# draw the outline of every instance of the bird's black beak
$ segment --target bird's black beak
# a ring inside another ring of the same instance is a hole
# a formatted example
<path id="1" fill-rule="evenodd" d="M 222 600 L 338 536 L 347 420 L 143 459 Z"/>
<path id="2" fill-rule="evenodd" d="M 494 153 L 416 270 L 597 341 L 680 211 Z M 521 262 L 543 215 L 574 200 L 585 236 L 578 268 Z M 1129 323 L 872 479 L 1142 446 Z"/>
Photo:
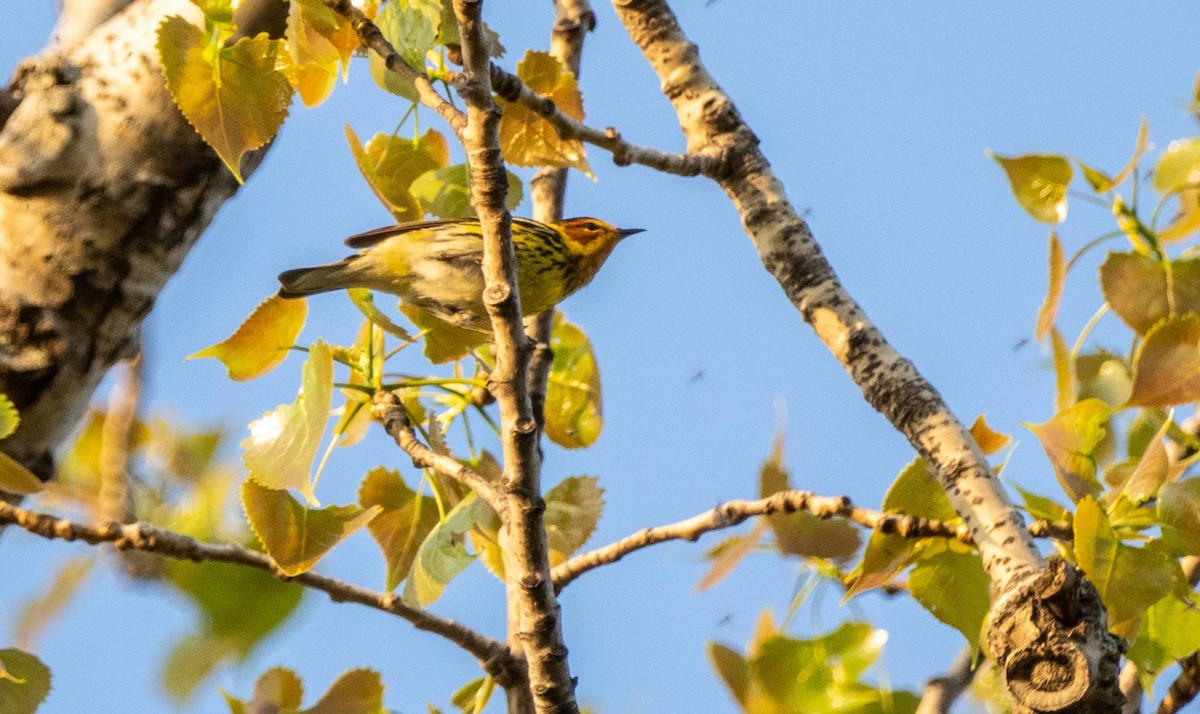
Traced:
<path id="1" fill-rule="evenodd" d="M 622 238 L 637 234 L 645 231 L 645 229 L 635 228 L 631 228 L 629 229 L 620 229 L 617 231 L 618 235 Z"/>

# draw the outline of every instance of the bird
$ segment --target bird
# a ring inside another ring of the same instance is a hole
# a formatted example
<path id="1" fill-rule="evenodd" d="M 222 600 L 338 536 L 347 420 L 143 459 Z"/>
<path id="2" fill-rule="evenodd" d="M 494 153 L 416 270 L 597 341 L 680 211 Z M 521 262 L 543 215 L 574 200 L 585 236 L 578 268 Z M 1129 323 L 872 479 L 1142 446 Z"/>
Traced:
<path id="1" fill-rule="evenodd" d="M 490 322 L 481 297 L 485 286 L 482 272 L 483 238 L 478 218 L 456 219 L 406 223 L 372 230 L 346 238 L 345 245 L 360 252 L 334 263 L 284 271 L 279 276 L 281 298 L 297 298 L 346 288 L 367 288 L 399 296 L 403 302 L 422 308 L 457 327 L 488 332 Z M 512 234 L 517 263 L 519 293 L 523 313 L 528 316 L 548 310 L 589 283 L 621 240 L 644 229 L 619 229 L 599 219 L 587 217 L 570 218 L 554 224 L 513 217 Z"/>

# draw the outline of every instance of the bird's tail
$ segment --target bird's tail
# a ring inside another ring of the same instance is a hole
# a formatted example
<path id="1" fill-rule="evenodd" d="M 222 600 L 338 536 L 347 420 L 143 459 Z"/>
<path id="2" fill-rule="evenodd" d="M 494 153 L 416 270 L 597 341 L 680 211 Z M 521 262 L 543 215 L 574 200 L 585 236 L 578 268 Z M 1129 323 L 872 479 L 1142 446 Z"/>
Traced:
<path id="1" fill-rule="evenodd" d="M 348 288 L 361 284 L 352 265 L 353 260 L 357 255 L 338 262 L 324 265 L 287 270 L 277 275 L 281 285 L 278 295 L 283 298 L 297 298 L 319 293 Z"/>

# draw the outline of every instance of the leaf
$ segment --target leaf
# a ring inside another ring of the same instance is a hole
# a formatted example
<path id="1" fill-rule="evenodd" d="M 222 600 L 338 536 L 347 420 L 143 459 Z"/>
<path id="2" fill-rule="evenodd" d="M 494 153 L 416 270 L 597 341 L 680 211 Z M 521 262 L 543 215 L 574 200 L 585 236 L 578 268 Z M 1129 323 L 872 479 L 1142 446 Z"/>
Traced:
<path id="1" fill-rule="evenodd" d="M 441 0 L 442 9 L 441 18 L 437 43 L 443 45 L 461 45 L 457 21 L 454 13 L 452 0 Z M 506 49 L 499 41 L 499 35 L 484 22 L 483 29 L 483 36 L 488 45 L 489 55 L 494 58 L 499 58 L 504 56 Z"/>
<path id="2" fill-rule="evenodd" d="M 19 414 L 13 402 L 4 394 L 0 392 L 0 439 L 6 438 L 14 433 L 20 422 Z"/>
<path id="3" fill-rule="evenodd" d="M 751 689 L 747 711 L 777 713 L 800 712 L 857 711 L 857 708 L 878 700 L 879 694 L 875 687 L 861 685 L 857 680 L 866 668 L 876 660 L 887 635 L 865 623 L 847 622 L 830 634 L 808 640 L 796 639 L 777 634 L 767 638 L 759 644 L 757 653 L 749 657 Z"/>
<path id="4" fill-rule="evenodd" d="M 349 288 L 347 292 L 352 302 L 368 320 L 386 332 L 406 342 L 415 340 L 409 332 L 395 323 L 375 305 L 372 292 L 364 288 Z"/>
<path id="5" fill-rule="evenodd" d="M 551 339 L 553 361 L 548 378 L 545 405 L 545 433 L 552 441 L 567 448 L 580 448 L 593 445 L 603 428 L 601 387 L 600 376 L 590 340 L 583 330 L 556 313 Z"/>
<path id="6" fill-rule="evenodd" d="M 1154 681 L 1163 670 L 1200 648 L 1200 605 L 1195 594 L 1189 594 L 1187 601 L 1171 595 L 1163 598 L 1146 610 L 1142 616 L 1140 629 L 1128 652 L 1128 659 L 1136 664 L 1145 692 L 1151 692 Z"/>
<path id="7" fill-rule="evenodd" d="M 384 5 L 375 22 L 383 34 L 409 66 L 418 72 L 425 72 L 425 54 L 434 46 L 441 20 L 441 8 L 439 0 L 391 0 Z"/>
<path id="8" fill-rule="evenodd" d="M 1200 478 L 1193 477 L 1164 485 L 1158 493 L 1157 508 L 1157 518 L 1162 528 L 1162 540 L 1167 549 L 1178 556 L 1191 555 L 1200 556 Z"/>
<path id="9" fill-rule="evenodd" d="M 1166 243 L 1186 237 L 1200 227 L 1200 141 L 1200 137 L 1192 137 L 1171 142 L 1159 158 L 1153 173 L 1153 186 L 1165 198 L 1172 194 L 1178 195 L 1179 211 L 1170 224 L 1159 232 L 1159 239 Z"/>
<path id="10" fill-rule="evenodd" d="M 33 714 L 49 693 L 51 684 L 51 671 L 36 656 L 14 648 L 0 649 L 0 712 L 7 714 Z"/>
<path id="11" fill-rule="evenodd" d="M 1099 493 L 1101 486 L 1097 478 L 1096 449 L 1105 435 L 1104 425 L 1110 416 L 1109 407 L 1097 399 L 1086 399 L 1057 414 L 1050 420 L 1041 424 L 1025 424 L 1039 439 L 1065 492 L 1073 502 L 1078 502 L 1086 496 Z"/>
<path id="12" fill-rule="evenodd" d="M 465 546 L 467 533 L 488 509 L 487 503 L 479 500 L 473 492 L 465 498 L 446 515 L 445 519 L 430 532 L 420 546 L 413 567 L 403 590 L 402 599 L 405 603 L 415 606 L 425 607 L 438 599 L 448 583 L 476 559 L 476 555 L 467 552 Z"/>
<path id="13" fill-rule="evenodd" d="M 1006 448 L 1012 443 L 1012 436 L 993 430 L 986 420 L 984 415 L 980 413 L 970 428 L 970 433 L 983 453 L 988 456 L 992 456 Z"/>
<path id="14" fill-rule="evenodd" d="M 1150 329 L 1134 356 L 1132 392 L 1127 403 L 1131 406 L 1162 407 L 1200 400 L 1200 318 L 1193 313 L 1182 317 L 1171 318 L 1159 323 Z"/>
<path id="15" fill-rule="evenodd" d="M 58 569 L 50 583 L 40 595 L 27 603 L 21 609 L 15 629 L 16 644 L 22 648 L 31 648 L 41 631 L 60 615 L 90 571 L 96 560 L 84 557 L 75 557 L 68 560 Z"/>
<path id="16" fill-rule="evenodd" d="M 519 166 L 572 167 L 593 178 L 582 142 L 577 139 L 563 139 L 550 123 L 524 104 L 506 102 L 502 98 L 499 102 L 503 110 L 499 131 L 500 144 L 505 161 Z M 550 98 L 561 111 L 574 119 L 582 121 L 584 117 L 583 103 L 574 75 L 549 53 L 529 50 L 517 67 L 517 75 L 533 92 Z"/>
<path id="17" fill-rule="evenodd" d="M 587 542 L 596 528 L 604 506 L 603 489 L 598 486 L 598 478 L 593 476 L 572 476 L 564 479 L 546 494 L 545 525 L 549 550 L 549 561 L 551 569 L 564 562 Z"/>
<path id="18" fill-rule="evenodd" d="M 294 613 L 302 600 L 304 589 L 299 584 L 279 580 L 269 573 L 230 563 L 207 562 L 199 563 L 169 559 L 165 566 L 166 581 L 190 598 L 202 615 L 199 632 L 222 642 L 223 656 L 243 657 Z"/>
<path id="19" fill-rule="evenodd" d="M 1120 495 L 1135 504 L 1140 504 L 1152 499 L 1167 480 L 1169 473 L 1169 461 L 1164 442 L 1168 430 L 1171 425 L 1170 420 L 1166 420 L 1158 432 L 1151 440 L 1142 454 L 1129 478 L 1121 488 Z"/>
<path id="20" fill-rule="evenodd" d="M 240 166 L 241 157 L 247 152 L 261 147 L 274 138 L 288 111 L 292 89 L 285 75 L 276 69 L 277 57 L 282 48 L 282 41 L 270 39 L 265 32 L 253 38 L 244 37 L 229 47 L 220 42 L 210 43 L 204 31 L 178 16 L 168 16 L 159 27 L 157 46 L 167 85 L 177 105 L 192 126 L 217 153 L 239 182 L 243 182 Z"/>
<path id="21" fill-rule="evenodd" d="M 1149 128 L 1147 119 L 1143 115 L 1138 134 L 1135 141 L 1135 149 L 1130 159 L 1117 175 L 1110 178 L 1097 170 L 1079 162 L 1080 166 L 1095 193 L 1106 193 L 1122 183 L 1133 171 L 1148 148 L 1148 136 Z"/>
<path id="22" fill-rule="evenodd" d="M 1035 333 L 1036 339 L 1040 341 L 1046 336 L 1054 325 L 1057 312 L 1061 301 L 1066 275 L 1062 244 L 1056 232 L 1051 231 L 1049 246 L 1049 285 L 1046 296 L 1038 312 Z"/>
<path id="23" fill-rule="evenodd" d="M 1152 541 L 1142 548 L 1135 548 L 1122 544 L 1113 530 L 1108 518 L 1096 500 L 1089 496 L 1079 501 L 1074 520 L 1074 551 L 1077 564 L 1096 588 L 1109 612 L 1110 630 L 1130 634 L 1135 619 L 1146 609 L 1173 590 L 1182 577 L 1177 561 L 1156 541 Z"/>
<path id="24" fill-rule="evenodd" d="M 223 663 L 238 659 L 232 644 L 208 632 L 200 632 L 188 635 L 177 641 L 161 661 L 160 681 L 167 694 L 179 704 L 186 702 Z"/>
<path id="25" fill-rule="evenodd" d="M 761 539 L 767 525 L 764 521 L 760 520 L 754 526 L 750 532 L 745 534 L 728 538 L 706 553 L 706 557 L 712 561 L 710 568 L 696 584 L 696 591 L 703 591 L 711 588 L 727 577 L 741 560 L 752 551 Z"/>
<path id="26" fill-rule="evenodd" d="M 149 428 L 148 452 L 164 469 L 184 483 L 196 484 L 203 480 L 212 464 L 216 451 L 224 437 L 223 428 L 186 430 L 165 418 L 159 417 L 153 420 Z"/>
<path id="27" fill-rule="evenodd" d="M 1110 253 L 1100 269 L 1100 280 L 1105 298 L 1116 314 L 1128 325 L 1140 334 L 1144 334 L 1157 323 L 1170 316 L 1200 311 L 1200 259 L 1181 259 L 1164 262 L 1140 253 Z"/>
<path id="28" fill-rule="evenodd" d="M 476 348 L 486 343 L 488 339 L 487 333 L 461 328 L 442 320 L 423 308 L 409 304 L 401 304 L 399 310 L 407 316 L 422 333 L 424 345 L 423 353 L 431 363 L 440 364 L 463 358 Z"/>
<path id="29" fill-rule="evenodd" d="M 922 458 L 917 457 L 905 467 L 889 487 L 882 502 L 882 508 L 885 512 L 903 514 L 947 521 L 954 521 L 958 516 L 937 479 Z"/>
<path id="30" fill-rule="evenodd" d="M 189 360 L 210 357 L 220 360 L 226 368 L 230 379 L 237 381 L 246 381 L 256 379 L 270 372 L 282 363 L 293 346 L 306 321 L 307 313 L 307 301 L 303 299 L 285 299 L 273 294 L 261 302 L 235 332 L 223 341 L 192 354 L 185 358 Z"/>
<path id="31" fill-rule="evenodd" d="M 31 495 L 42 490 L 44 484 L 39 478 L 17 461 L 0 450 L 0 491 L 21 495 Z"/>
<path id="32" fill-rule="evenodd" d="M 1050 332 L 1052 353 L 1055 376 L 1055 399 L 1054 404 L 1056 412 L 1062 412 L 1075 404 L 1079 396 L 1077 392 L 1077 381 L 1075 363 L 1071 358 L 1070 350 L 1057 327 L 1052 327 Z"/>
<path id="33" fill-rule="evenodd" d="M 918 541 L 897 535 L 871 531 L 862 559 L 848 578 L 850 583 L 843 601 L 860 594 L 887 584 L 906 567 L 911 563 L 917 549 Z"/>
<path id="34" fill-rule="evenodd" d="M 1066 189 L 1073 176 L 1071 164 L 1066 158 L 1058 155 L 1040 155 L 1036 154 L 1008 157 L 989 152 L 990 156 L 998 162 L 1004 170 L 1009 180 L 1013 194 L 1019 204 L 1035 219 L 1048 223 L 1060 223 L 1065 220 L 1067 213 Z"/>
<path id="35" fill-rule="evenodd" d="M 353 129 L 346 123 L 344 130 L 358 168 L 376 195 L 397 222 L 418 221 L 424 216 L 424 210 L 410 192 L 410 188 L 415 180 L 426 173 L 446 166 L 449 161 L 449 151 L 445 136 L 431 128 L 420 139 L 410 140 L 379 132 L 363 147 Z"/>
<path id="36" fill-rule="evenodd" d="M 709 642 L 707 648 L 710 661 L 738 704 L 745 710 L 748 700 L 750 684 L 749 665 L 741 654 L 726 646 L 715 642 Z"/>
<path id="37" fill-rule="evenodd" d="M 379 506 L 379 514 L 366 525 L 382 551 L 387 565 L 385 590 L 392 591 L 410 571 L 419 547 L 439 522 L 438 507 L 433 499 L 416 493 L 407 486 L 397 471 L 377 467 L 368 473 L 359 490 L 358 503 L 365 509 Z"/>
<path id="38" fill-rule="evenodd" d="M 280 406 L 249 424 L 250 435 L 242 441 L 243 461 L 252 479 L 269 488 L 295 488 L 303 494 L 309 504 L 317 504 L 309 474 L 330 413 L 332 396 L 332 357 L 329 345 L 319 340 L 311 348 L 303 369 L 299 395 L 293 403 Z"/>
<path id="39" fill-rule="evenodd" d="M 343 674 L 332 684 L 330 688 L 312 708 L 307 710 L 302 714 L 387 714 L 382 701 L 384 689 L 379 673 L 368 669 L 354 669 Z"/>
<path id="40" fill-rule="evenodd" d="M 288 575 L 297 575 L 312 568 L 316 562 L 337 544 L 377 515 L 381 508 L 373 507 L 365 510 L 356 506 L 330 506 L 319 510 L 307 508 L 296 500 L 286 491 L 263 486 L 251 477 L 243 483 L 241 491 L 243 507 L 254 532 L 283 572 Z"/>
<path id="41" fill-rule="evenodd" d="M 856 553 L 861 543 L 861 538 L 856 527 L 842 519 L 820 519 L 806 512 L 800 511 L 790 514 L 783 513 L 768 515 L 766 519 L 774 533 L 780 553 L 817 558 L 828 558 L 845 562 Z M 770 457 L 761 467 L 759 495 L 762 499 L 791 488 L 789 475 L 783 464 L 783 434 L 777 433 Z"/>
<path id="42" fill-rule="evenodd" d="M 1074 361 L 1074 371 L 1078 384 L 1078 399 L 1098 398 L 1111 407 L 1119 407 L 1128 400 L 1132 385 L 1130 371 L 1124 360 L 1106 352 L 1099 352 L 1094 354 L 1079 355 Z"/>
<path id="43" fill-rule="evenodd" d="M 106 412 L 92 408 L 84 418 L 78 433 L 65 455 L 59 462 L 56 476 L 58 480 L 71 486 L 78 498 L 93 499 L 100 488 L 100 453 L 102 449 Z M 137 454 L 148 441 L 150 432 L 142 422 L 135 421 L 127 436 L 128 440 L 124 448 L 131 457 Z"/>
<path id="44" fill-rule="evenodd" d="M 1032 518 L 1052 522 L 1064 520 L 1070 515 L 1070 511 L 1050 498 L 1026 490 L 1018 486 L 1014 486 L 1022 497 L 1026 511 Z"/>
<path id="45" fill-rule="evenodd" d="M 285 37 L 287 45 L 289 62 L 285 73 L 306 106 L 313 107 L 323 102 L 333 90 L 337 79 L 339 63 L 347 70 L 350 55 L 358 45 L 358 37 L 349 22 L 316 0 L 298 0 L 290 4 Z"/>
<path id="46" fill-rule="evenodd" d="M 207 20 L 216 23 L 233 23 L 233 4 L 232 0 L 192 0 L 192 3 L 201 9 Z"/>
<path id="47" fill-rule="evenodd" d="M 412 182 L 409 190 L 424 211 L 438 218 L 445 219 L 476 217 L 475 211 L 471 204 L 468 167 L 465 163 L 429 171 L 420 175 Z M 506 205 L 509 211 L 515 210 L 523 198 L 523 188 L 519 177 L 510 171 L 506 173 L 507 182 Z"/>
<path id="48" fill-rule="evenodd" d="M 908 586 L 913 598 L 938 619 L 962 633 L 973 651 L 978 649 L 981 629 L 990 604 L 989 579 L 983 568 L 980 555 L 943 549 L 931 555 L 924 553 L 918 557 L 908 578 Z"/>

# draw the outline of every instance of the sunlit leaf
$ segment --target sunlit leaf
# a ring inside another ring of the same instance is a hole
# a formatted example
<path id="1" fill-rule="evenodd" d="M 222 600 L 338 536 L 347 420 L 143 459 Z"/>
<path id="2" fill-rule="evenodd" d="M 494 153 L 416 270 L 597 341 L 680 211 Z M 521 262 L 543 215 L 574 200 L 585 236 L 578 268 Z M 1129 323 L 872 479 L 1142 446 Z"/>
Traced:
<path id="1" fill-rule="evenodd" d="M 1154 497 L 1169 477 L 1169 461 L 1164 441 L 1171 422 L 1165 421 L 1160 430 L 1151 440 L 1142 454 L 1130 476 L 1124 483 L 1119 494 L 1135 504 L 1143 503 Z"/>
<path id="2" fill-rule="evenodd" d="M 363 314 L 366 318 L 386 332 L 406 342 L 414 340 L 409 332 L 395 323 L 375 305 L 372 292 L 364 288 L 349 288 L 347 292 L 352 302 Z"/>
<path id="3" fill-rule="evenodd" d="M 1023 499 L 1023 506 L 1032 518 L 1052 522 L 1061 521 L 1070 515 L 1070 511 L 1050 498 L 1024 489 L 1019 486 L 1014 486 Z"/>
<path id="4" fill-rule="evenodd" d="M 22 648 L 31 648 L 39 634 L 56 618 L 60 615 L 86 578 L 96 560 L 84 557 L 74 557 L 62 564 L 58 569 L 50 583 L 39 596 L 25 604 L 20 610 L 15 631 L 16 644 Z"/>
<path id="5" fill-rule="evenodd" d="M 361 325 L 354 344 L 348 352 L 348 361 L 352 366 L 347 383 L 375 390 L 381 385 L 385 350 L 384 331 L 377 329 L 368 318 Z M 346 399 L 340 410 L 339 418 L 333 429 L 333 437 L 339 447 L 353 446 L 364 438 L 371 422 L 371 395 L 357 389 L 346 388 L 341 390 Z"/>
<path id="6" fill-rule="evenodd" d="M 788 712 L 854 711 L 879 699 L 878 689 L 857 682 L 864 670 L 877 660 L 887 634 L 866 623 L 847 622 L 831 633 L 824 636 L 806 640 L 798 639 L 779 634 L 769 637 L 759 644 L 757 653 L 749 657 L 749 670 L 752 687 L 748 698 L 751 702 L 748 711 L 781 714 Z"/>
<path id="7" fill-rule="evenodd" d="M 226 699 L 233 714 L 252 714 L 265 711 L 282 712 L 289 709 L 298 711 L 301 706 L 303 695 L 303 685 L 299 676 L 292 670 L 281 667 L 275 667 L 263 673 L 256 681 L 251 701 L 236 700 L 226 693 Z"/>
<path id="8" fill-rule="evenodd" d="M 1066 158 L 1058 155 L 1027 155 L 1008 157 L 990 153 L 991 157 L 999 163 L 1008 177 L 1014 196 L 1020 205 L 1035 219 L 1048 223 L 1061 223 L 1067 216 L 1067 187 L 1073 176 L 1071 164 Z"/>
<path id="9" fill-rule="evenodd" d="M 193 4 L 200 8 L 208 21 L 219 23 L 231 23 L 233 20 L 233 0 L 191 0 Z"/>
<path id="10" fill-rule="evenodd" d="M 74 494 L 78 498 L 94 498 L 100 488 L 100 454 L 103 443 L 106 412 L 92 408 L 84 418 L 78 434 L 64 456 L 59 460 L 56 478 L 60 482 L 71 486 Z M 149 440 L 150 430 L 140 421 L 135 421 L 128 433 L 125 451 L 132 456 L 136 455 Z"/>
<path id="11" fill-rule="evenodd" d="M 745 709 L 748 702 L 750 685 L 750 677 L 748 663 L 742 655 L 729 647 L 715 642 L 709 642 L 707 649 L 710 661 L 736 701 Z"/>
<path id="12" fill-rule="evenodd" d="M 1200 648 L 1200 602 L 1195 594 L 1189 594 L 1188 602 L 1169 594 L 1142 613 L 1140 630 L 1127 655 L 1130 661 L 1136 664 L 1145 691 L 1150 692 L 1154 681 L 1163 670 Z"/>
<path id="13" fill-rule="evenodd" d="M 387 39 L 410 67 L 420 72 L 425 72 L 425 55 L 434 45 L 441 22 L 441 5 L 439 0 L 391 0 L 384 5 L 375 22 Z"/>
<path id="14" fill-rule="evenodd" d="M 872 530 L 861 561 L 849 575 L 850 586 L 847 590 L 844 600 L 876 588 L 885 586 L 911 563 L 918 546 L 918 540 Z"/>
<path id="15" fill-rule="evenodd" d="M 409 190 L 423 211 L 443 219 L 475 217 L 476 213 L 471 205 L 468 167 L 465 163 L 428 171 L 413 179 Z M 506 172 L 507 183 L 506 206 L 510 212 L 515 210 L 523 198 L 523 188 L 519 177 L 511 172 Z"/>
<path id="16" fill-rule="evenodd" d="M 51 673 L 48 667 L 32 654 L 14 648 L 0 649 L 0 712 L 7 714 L 33 714 L 49 693 L 51 685 Z"/>
<path id="17" fill-rule="evenodd" d="M 1171 142 L 1158 160 L 1153 173 L 1153 184 L 1156 190 L 1165 197 L 1171 194 L 1178 195 L 1179 211 L 1170 224 L 1159 232 L 1160 239 L 1166 243 L 1188 236 L 1200 227 L 1200 137 L 1192 137 Z"/>
<path id="18" fill-rule="evenodd" d="M 20 422 L 19 414 L 13 402 L 4 394 L 0 392 L 0 439 L 6 438 L 15 432 Z"/>
<path id="19" fill-rule="evenodd" d="M 1049 250 L 1049 284 L 1046 296 L 1038 312 L 1035 333 L 1036 339 L 1042 340 L 1054 325 L 1057 312 L 1061 300 L 1066 274 L 1062 245 L 1056 232 L 1052 231 L 1050 235 Z"/>
<path id="20" fill-rule="evenodd" d="M 298 0 L 290 4 L 285 37 L 289 60 L 284 71 L 306 106 L 312 107 L 322 103 L 332 91 L 337 81 L 339 63 L 348 68 L 349 53 L 345 53 L 333 41 L 334 34 L 345 35 L 343 28 L 348 28 L 356 47 L 358 38 L 352 27 L 344 20 L 339 24 L 340 16 L 316 0 Z"/>
<path id="21" fill-rule="evenodd" d="M 990 604 L 989 586 L 990 581 L 982 566 L 980 556 L 973 553 L 964 553 L 944 548 L 931 553 L 925 552 L 917 559 L 908 577 L 908 588 L 914 599 L 939 620 L 953 627 L 963 634 L 972 650 L 978 649 L 980 631 Z"/>
<path id="22" fill-rule="evenodd" d="M 1063 411 L 1075 404 L 1078 398 L 1075 363 L 1071 358 L 1070 350 L 1057 327 L 1051 327 L 1050 333 L 1052 357 L 1055 375 L 1055 397 L 1054 404 L 1057 412 Z"/>
<path id="23" fill-rule="evenodd" d="M 363 509 L 356 506 L 330 506 L 319 510 L 307 508 L 295 499 L 285 490 L 269 488 L 250 478 L 243 483 L 241 493 L 243 506 L 253 531 L 283 572 L 289 575 L 296 575 L 312 568 L 318 560 L 341 541 L 373 518 L 380 511 L 378 507 Z"/>
<path id="24" fill-rule="evenodd" d="M 495 681 L 489 677 L 479 677 L 469 682 L 454 692 L 451 697 L 451 704 L 459 708 L 462 714 L 476 714 L 483 711 L 495 687 Z M 584 714 L 585 707 L 580 707 L 580 714 Z"/>
<path id="25" fill-rule="evenodd" d="M 743 535 L 734 536 L 726 539 L 707 552 L 706 556 L 711 562 L 710 568 L 697 583 L 696 587 L 697 591 L 703 591 L 711 588 L 727 577 L 741 560 L 750 553 L 759 542 L 767 526 L 766 521 L 760 520 L 754 526 L 750 532 Z"/>
<path id="26" fill-rule="evenodd" d="M 387 714 L 382 703 L 384 688 L 379 672 L 367 669 L 353 669 L 342 674 L 314 706 L 307 710 L 302 714 Z"/>
<path id="27" fill-rule="evenodd" d="M 38 492 L 44 487 L 44 483 L 35 475 L 24 466 L 0 450 L 0 491 L 21 495 L 30 495 Z"/>
<path id="28" fill-rule="evenodd" d="M 565 561 L 585 544 L 595 530 L 604 506 L 603 489 L 598 486 L 598 478 L 593 476 L 572 476 L 564 479 L 546 494 L 545 526 L 547 533 L 550 566 L 554 567 Z"/>
<path id="29" fill-rule="evenodd" d="M 378 198 L 398 222 L 415 221 L 423 218 L 424 210 L 410 191 L 413 182 L 425 173 L 447 166 L 449 159 L 449 151 L 445 136 L 431 128 L 420 138 L 411 140 L 378 132 L 364 147 L 347 123 L 345 133 L 359 169 Z"/>
<path id="30" fill-rule="evenodd" d="M 230 46 L 210 41 L 203 30 L 179 16 L 168 16 L 159 27 L 157 47 L 169 90 L 184 116 L 220 157 L 239 181 L 243 181 L 239 162 L 245 153 L 263 146 L 274 137 L 287 114 L 292 88 L 285 75 L 276 69 L 277 55 L 282 49 L 282 41 L 270 39 L 266 33 L 240 39 Z"/>
<path id="31" fill-rule="evenodd" d="M 304 591 L 300 585 L 279 580 L 269 573 L 235 564 L 211 562 L 196 563 L 178 560 L 167 560 L 165 571 L 167 581 L 189 597 L 199 609 L 201 617 L 199 631 L 221 642 L 226 656 L 244 656 L 288 618 L 300 604 Z M 246 593 L 254 593 L 253 598 L 247 598 Z"/>
<path id="32" fill-rule="evenodd" d="M 789 514 L 782 513 L 769 515 L 766 519 L 775 535 L 776 544 L 781 553 L 804 557 L 827 558 L 844 561 L 854 556 L 861 544 L 861 538 L 856 527 L 841 519 L 820 519 L 804 511 Z M 759 497 L 764 498 L 791 488 L 789 475 L 783 463 L 783 436 L 781 432 L 776 435 L 770 456 L 760 469 Z"/>
<path id="33" fill-rule="evenodd" d="M 520 166 L 572 167 L 579 170 L 589 177 L 593 177 L 582 142 L 577 139 L 563 139 L 552 125 L 533 110 L 523 104 L 500 101 L 503 111 L 500 127 L 500 142 L 505 161 Z M 517 74 L 532 91 L 552 99 L 560 110 L 575 119 L 582 120 L 584 116 L 582 99 L 574 75 L 549 53 L 529 50 L 517 67 Z"/>
<path id="34" fill-rule="evenodd" d="M 589 338 L 583 330 L 556 313 L 551 341 L 554 356 L 548 379 L 545 404 L 546 436 L 556 443 L 567 448 L 580 448 L 592 445 L 600 434 L 603 424 L 600 374 Z"/>
<path id="35" fill-rule="evenodd" d="M 1025 424 L 1039 439 L 1066 494 L 1074 503 L 1089 495 L 1097 494 L 1101 487 L 1097 477 L 1096 449 L 1105 435 L 1104 425 L 1111 414 L 1108 406 L 1098 399 L 1084 400 L 1061 412 L 1043 424 Z"/>
<path id="36" fill-rule="evenodd" d="M 283 362 L 303 327 L 307 316 L 307 301 L 303 299 L 286 299 L 273 295 L 262 301 L 235 332 L 223 341 L 188 356 L 188 360 L 209 357 L 216 358 L 224 364 L 231 379 L 238 381 L 252 380 L 267 374 Z"/>
<path id="37" fill-rule="evenodd" d="M 1158 494 L 1157 509 L 1157 517 L 1162 529 L 1162 540 L 1166 547 L 1176 555 L 1200 555 L 1200 478 L 1193 477 L 1164 485 Z"/>
<path id="38" fill-rule="evenodd" d="M 401 304 L 399 310 L 407 316 L 422 333 L 423 353 L 430 362 L 438 364 L 454 361 L 467 355 L 474 349 L 486 343 L 488 339 L 487 333 L 461 328 L 442 320 L 423 308 L 410 304 Z"/>
<path id="39" fill-rule="evenodd" d="M 929 469 L 924 459 L 917 457 L 905 467 L 889 487 L 882 502 L 882 508 L 885 512 L 903 514 L 947 521 L 952 521 L 958 517 L 936 477 Z"/>
<path id="40" fill-rule="evenodd" d="M 243 461 L 251 477 L 268 488 L 294 488 L 300 491 L 311 505 L 317 503 L 309 474 L 330 413 L 332 396 L 332 357 L 329 345 L 319 340 L 311 348 L 303 369 L 299 395 L 293 403 L 280 406 L 249 425 L 250 435 L 242 441 Z"/>
<path id="41" fill-rule="evenodd" d="M 442 12 L 437 43 L 443 45 L 461 45 L 457 21 L 454 13 L 452 0 L 441 0 Z M 483 36 L 488 46 L 488 50 L 491 57 L 496 58 L 502 57 L 505 53 L 505 48 L 499 41 L 499 35 L 484 22 L 483 29 Z"/>
<path id="42" fill-rule="evenodd" d="M 446 516 L 427 536 L 420 546 L 410 574 L 405 583 L 402 598 L 407 604 L 423 607 L 429 605 L 440 597 L 448 583 L 476 559 L 476 555 L 468 552 L 465 547 L 467 533 L 489 507 L 472 493 L 451 510 Z"/>
<path id="43" fill-rule="evenodd" d="M 1128 403 L 1133 406 L 1164 407 L 1200 400 L 1200 318 L 1195 313 L 1162 321 L 1150 329 L 1135 355 L 1133 369 L 1133 387 Z"/>
<path id="44" fill-rule="evenodd" d="M 1106 300 L 1120 318 L 1139 333 L 1143 334 L 1160 321 L 1170 316 L 1200 311 L 1200 259 L 1180 259 L 1165 263 L 1148 255 L 1134 253 L 1110 253 L 1100 269 L 1100 282 Z"/>
<path id="45" fill-rule="evenodd" d="M 1128 400 L 1132 385 L 1131 374 L 1123 359 L 1106 352 L 1080 355 L 1074 360 L 1074 371 L 1078 385 L 1078 399 L 1083 400 L 1091 398 L 1100 399 L 1111 407 L 1121 406 Z"/>
<path id="46" fill-rule="evenodd" d="M 396 471 L 378 467 L 370 471 L 360 486 L 358 501 L 363 508 L 380 507 L 380 513 L 366 526 L 383 553 L 387 566 L 385 590 L 392 591 L 409 572 L 420 546 L 439 521 L 438 509 L 434 499 L 418 494 L 411 490 Z"/>
<path id="47" fill-rule="evenodd" d="M 1000 452 L 1012 443 L 1012 439 L 1010 435 L 995 431 L 987 422 L 984 415 L 980 413 L 970 428 L 970 433 L 984 454 L 990 456 Z"/>

